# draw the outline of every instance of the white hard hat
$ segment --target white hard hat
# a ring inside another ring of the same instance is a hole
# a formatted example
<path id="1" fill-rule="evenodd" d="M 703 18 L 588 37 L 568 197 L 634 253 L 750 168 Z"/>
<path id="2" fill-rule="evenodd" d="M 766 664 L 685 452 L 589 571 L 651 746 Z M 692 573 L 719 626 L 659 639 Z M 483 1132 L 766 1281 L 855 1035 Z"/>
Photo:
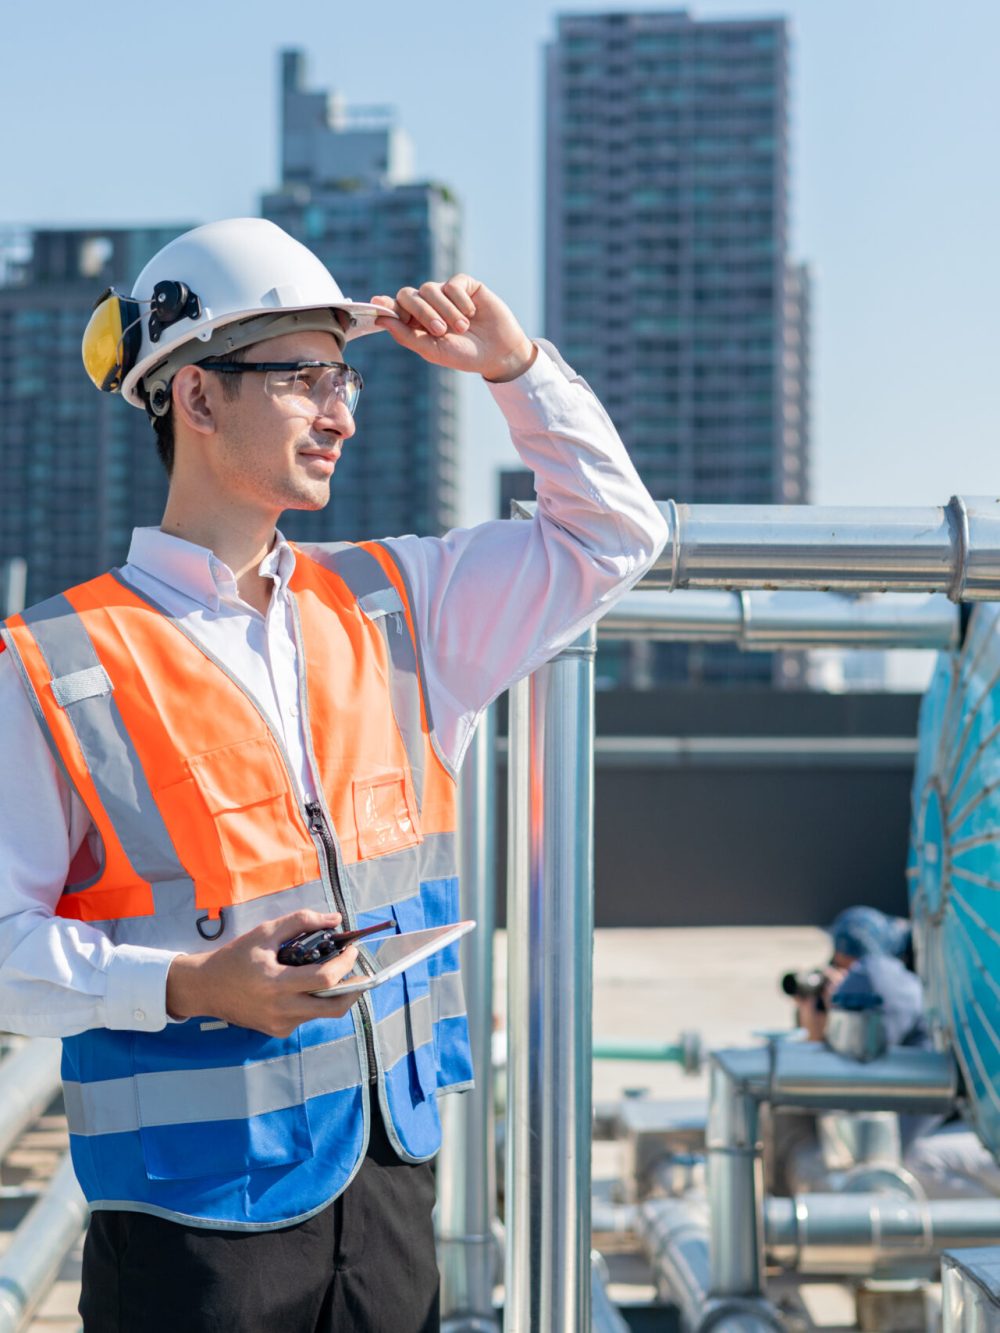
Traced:
<path id="1" fill-rule="evenodd" d="M 375 319 L 390 313 L 373 304 L 349 301 L 323 263 L 307 248 L 269 220 L 240 218 L 210 223 L 187 232 L 166 245 L 148 263 L 135 281 L 130 301 L 111 292 L 96 310 L 84 338 L 84 362 L 98 387 L 121 391 L 131 405 L 164 411 L 169 408 L 169 382 L 181 366 L 294 330 L 333 331 L 342 343 L 377 330 Z M 112 367 L 105 366 L 106 350 L 120 326 Z M 110 314 L 105 308 L 113 301 L 118 305 Z"/>

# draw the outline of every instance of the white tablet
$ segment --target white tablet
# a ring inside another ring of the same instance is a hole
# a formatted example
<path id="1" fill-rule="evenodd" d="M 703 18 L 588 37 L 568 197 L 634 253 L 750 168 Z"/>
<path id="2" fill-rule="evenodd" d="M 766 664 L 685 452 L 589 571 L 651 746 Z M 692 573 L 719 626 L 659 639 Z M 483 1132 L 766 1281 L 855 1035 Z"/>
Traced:
<path id="1" fill-rule="evenodd" d="M 371 970 L 370 974 L 361 963 L 338 986 L 311 993 L 323 997 L 335 997 L 370 990 L 460 938 L 476 926 L 475 920 L 466 920 L 451 925 L 392 935 L 382 940 L 377 939 L 368 944 L 366 952 L 371 956 Z"/>

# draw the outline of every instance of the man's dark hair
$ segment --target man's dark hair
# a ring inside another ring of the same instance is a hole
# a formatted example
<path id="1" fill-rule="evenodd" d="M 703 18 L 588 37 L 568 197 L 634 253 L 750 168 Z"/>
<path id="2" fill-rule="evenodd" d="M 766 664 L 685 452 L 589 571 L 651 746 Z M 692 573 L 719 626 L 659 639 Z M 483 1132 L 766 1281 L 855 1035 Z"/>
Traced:
<path id="1" fill-rule="evenodd" d="M 155 436 L 158 456 L 166 471 L 168 478 L 172 476 L 175 448 L 173 414 L 172 409 L 161 416 L 149 415 Z M 234 401 L 240 394 L 242 376 L 234 374 L 221 376 L 223 397 L 227 401 Z M 249 348 L 243 348 L 219 357 L 209 357 L 199 364 L 209 368 L 216 361 L 244 361 Z"/>

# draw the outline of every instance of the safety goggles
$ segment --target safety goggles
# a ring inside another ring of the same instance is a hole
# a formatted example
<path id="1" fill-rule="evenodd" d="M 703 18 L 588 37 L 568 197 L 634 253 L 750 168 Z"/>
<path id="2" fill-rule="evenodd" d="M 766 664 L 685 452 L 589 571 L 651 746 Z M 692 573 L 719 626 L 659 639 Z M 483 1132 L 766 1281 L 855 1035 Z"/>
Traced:
<path id="1" fill-rule="evenodd" d="M 332 361 L 244 362 L 206 361 L 199 363 L 204 369 L 224 374 L 260 373 L 264 375 L 264 390 L 267 395 L 293 409 L 322 412 L 332 399 L 344 404 L 353 418 L 363 384 L 361 374 L 345 363 Z"/>

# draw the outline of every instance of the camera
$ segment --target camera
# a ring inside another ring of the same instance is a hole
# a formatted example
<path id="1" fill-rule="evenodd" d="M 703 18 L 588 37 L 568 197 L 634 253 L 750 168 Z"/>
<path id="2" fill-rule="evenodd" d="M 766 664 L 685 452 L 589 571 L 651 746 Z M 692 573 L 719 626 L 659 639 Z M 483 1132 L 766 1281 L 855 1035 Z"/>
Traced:
<path id="1" fill-rule="evenodd" d="M 822 1011 L 826 1009 L 823 993 L 828 983 L 828 977 L 822 969 L 814 969 L 803 972 L 787 972 L 781 977 L 780 984 L 783 993 L 795 999 L 816 999 L 818 1008 Z"/>

